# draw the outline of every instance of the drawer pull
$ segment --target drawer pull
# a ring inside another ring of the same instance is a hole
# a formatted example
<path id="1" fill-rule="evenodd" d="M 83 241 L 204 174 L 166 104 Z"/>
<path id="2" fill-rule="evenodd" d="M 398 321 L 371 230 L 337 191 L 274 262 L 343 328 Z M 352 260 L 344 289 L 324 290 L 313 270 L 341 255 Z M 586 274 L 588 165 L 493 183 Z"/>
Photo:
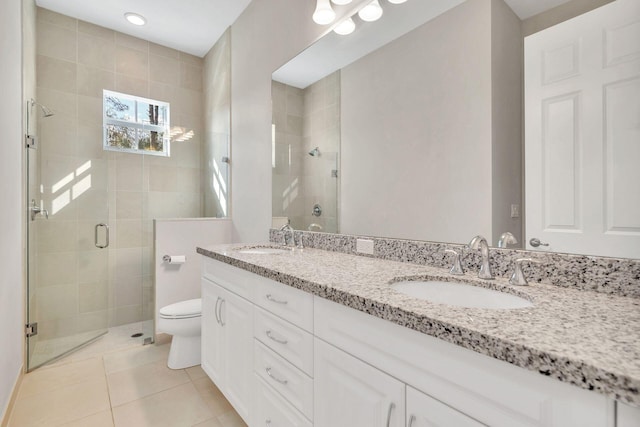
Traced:
<path id="1" fill-rule="evenodd" d="M 415 415 L 411 415 L 410 419 L 409 420 L 408 427 L 413 427 L 413 424 L 416 419 L 416 416 Z"/>
<path id="2" fill-rule="evenodd" d="M 274 298 L 271 294 L 267 294 L 266 297 L 266 299 L 272 302 L 285 305 L 286 304 L 288 304 L 288 301 L 284 300 L 279 300 Z"/>
<path id="3" fill-rule="evenodd" d="M 286 345 L 288 342 L 288 340 L 279 339 L 273 335 L 272 331 L 271 330 L 267 330 L 266 333 L 267 337 L 276 342 L 281 344 Z"/>
<path id="4" fill-rule="evenodd" d="M 272 374 L 272 368 L 270 367 L 266 367 L 265 370 L 270 378 L 271 378 L 281 384 L 286 385 L 288 384 L 288 380 L 284 380 L 277 377 Z"/>
<path id="5" fill-rule="evenodd" d="M 395 407 L 395 404 L 392 402 L 389 407 L 388 412 L 387 420 L 386 425 L 386 427 L 390 427 L 391 417 L 392 412 Z"/>

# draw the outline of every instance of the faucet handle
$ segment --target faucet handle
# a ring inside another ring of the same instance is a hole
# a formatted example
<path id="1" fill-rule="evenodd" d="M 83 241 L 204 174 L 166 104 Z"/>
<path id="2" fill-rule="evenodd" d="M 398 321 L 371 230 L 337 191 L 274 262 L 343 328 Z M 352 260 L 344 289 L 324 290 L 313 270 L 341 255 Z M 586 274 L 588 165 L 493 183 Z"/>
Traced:
<path id="1" fill-rule="evenodd" d="M 450 274 L 456 275 L 460 275 L 464 274 L 464 271 L 462 267 L 460 257 L 460 253 L 453 249 L 445 249 L 444 253 L 450 253 L 454 255 L 454 258 L 453 265 L 450 270 Z"/>
<path id="2" fill-rule="evenodd" d="M 294 247 L 295 245 L 297 249 L 304 249 L 303 240 L 303 232 L 300 232 L 298 235 L 298 241 L 296 245 L 296 236 L 295 232 L 292 232 L 293 237 L 293 241 Z"/>
<path id="3" fill-rule="evenodd" d="M 511 276 L 509 282 L 512 285 L 521 286 L 525 286 L 529 284 L 526 278 L 522 269 L 522 264 L 526 262 L 536 264 L 540 264 L 541 262 L 537 260 L 530 258 L 518 258 L 515 262 L 513 274 Z"/>

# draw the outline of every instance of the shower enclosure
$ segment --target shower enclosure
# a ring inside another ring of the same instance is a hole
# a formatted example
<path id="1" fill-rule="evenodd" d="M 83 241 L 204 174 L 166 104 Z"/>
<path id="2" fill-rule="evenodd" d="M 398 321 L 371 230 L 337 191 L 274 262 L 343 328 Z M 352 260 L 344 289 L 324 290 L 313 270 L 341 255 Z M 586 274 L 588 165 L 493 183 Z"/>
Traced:
<path id="1" fill-rule="evenodd" d="M 27 281 L 28 285 L 27 322 L 27 366 L 31 370 L 72 350 L 106 333 L 108 326 L 107 274 L 109 259 L 109 205 L 107 195 L 107 169 L 102 161 L 89 158 L 66 144 L 68 140 L 58 142 L 46 135 L 53 135 L 65 125 L 65 114 L 56 115 L 45 105 L 29 99 L 25 107 L 26 135 L 25 139 L 27 184 Z"/>

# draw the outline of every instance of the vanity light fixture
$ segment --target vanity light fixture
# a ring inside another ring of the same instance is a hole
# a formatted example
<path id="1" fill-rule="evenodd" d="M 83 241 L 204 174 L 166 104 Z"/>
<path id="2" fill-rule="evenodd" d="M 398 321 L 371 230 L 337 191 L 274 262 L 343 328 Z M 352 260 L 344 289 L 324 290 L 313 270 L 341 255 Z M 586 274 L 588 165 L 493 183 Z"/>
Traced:
<path id="1" fill-rule="evenodd" d="M 395 4 L 401 4 L 407 1 L 408 0 L 387 0 L 390 2 L 388 3 Z"/>
<path id="2" fill-rule="evenodd" d="M 125 19 L 130 23 L 134 25 L 141 26 L 145 25 L 146 23 L 146 19 L 141 15 L 136 13 L 128 12 L 124 14 Z"/>
<path id="3" fill-rule="evenodd" d="M 326 25 L 332 23 L 335 19 L 336 15 L 331 6 L 329 0 L 317 0 L 316 8 L 313 14 L 313 21 L 320 25 Z"/>
<path id="4" fill-rule="evenodd" d="M 330 0 L 336 5 L 346 5 L 350 3 L 351 3 L 352 0 Z"/>
<path id="5" fill-rule="evenodd" d="M 341 22 L 335 27 L 333 31 L 337 34 L 342 35 L 346 35 L 350 34 L 354 31 L 356 26 L 355 23 L 351 17 L 349 17 Z"/>
<path id="6" fill-rule="evenodd" d="M 378 0 L 373 0 L 366 5 L 358 12 L 358 16 L 364 21 L 368 22 L 372 22 L 378 20 L 382 16 L 383 12 L 382 8 L 380 5 Z"/>

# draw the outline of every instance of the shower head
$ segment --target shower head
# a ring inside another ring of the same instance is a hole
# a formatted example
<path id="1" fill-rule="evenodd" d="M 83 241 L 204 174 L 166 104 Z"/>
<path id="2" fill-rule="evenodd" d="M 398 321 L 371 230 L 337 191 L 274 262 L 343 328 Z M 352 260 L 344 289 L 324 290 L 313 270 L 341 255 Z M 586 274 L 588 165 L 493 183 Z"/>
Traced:
<path id="1" fill-rule="evenodd" d="M 47 107 L 39 103 L 38 103 L 33 99 L 31 99 L 31 106 L 38 105 L 41 109 L 44 117 L 50 117 L 54 115 L 55 113 Z"/>
<path id="2" fill-rule="evenodd" d="M 320 155 L 320 152 L 318 147 L 315 147 L 314 149 L 308 152 L 309 155 L 315 157 Z"/>

